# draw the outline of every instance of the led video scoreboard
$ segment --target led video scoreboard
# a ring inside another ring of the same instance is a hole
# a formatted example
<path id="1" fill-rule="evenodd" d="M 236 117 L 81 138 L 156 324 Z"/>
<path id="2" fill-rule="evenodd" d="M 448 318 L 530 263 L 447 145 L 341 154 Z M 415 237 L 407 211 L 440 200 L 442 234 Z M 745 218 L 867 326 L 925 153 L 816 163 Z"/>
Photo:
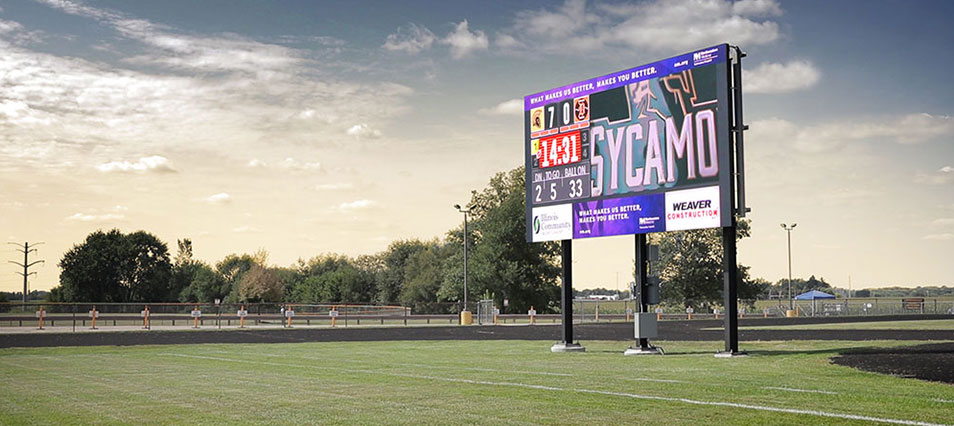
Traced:
<path id="1" fill-rule="evenodd" d="M 728 45 L 720 45 L 530 95 L 525 97 L 525 147 L 527 240 L 532 242 L 731 226 Z"/>

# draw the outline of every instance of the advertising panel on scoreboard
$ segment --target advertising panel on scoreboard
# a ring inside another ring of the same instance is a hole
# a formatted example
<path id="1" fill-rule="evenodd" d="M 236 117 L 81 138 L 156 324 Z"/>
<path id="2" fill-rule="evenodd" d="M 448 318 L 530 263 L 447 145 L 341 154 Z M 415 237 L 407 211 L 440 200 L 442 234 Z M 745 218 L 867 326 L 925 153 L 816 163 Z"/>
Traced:
<path id="1" fill-rule="evenodd" d="M 527 239 L 531 242 L 731 226 L 728 65 L 728 45 L 720 45 L 531 95 L 525 97 L 525 150 L 527 213 Z"/>

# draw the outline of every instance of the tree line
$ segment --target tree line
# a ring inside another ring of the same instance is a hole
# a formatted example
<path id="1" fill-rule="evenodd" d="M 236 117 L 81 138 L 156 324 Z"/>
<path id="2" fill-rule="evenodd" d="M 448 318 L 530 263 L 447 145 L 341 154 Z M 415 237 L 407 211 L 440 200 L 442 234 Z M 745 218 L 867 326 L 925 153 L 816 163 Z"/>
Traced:
<path id="1" fill-rule="evenodd" d="M 396 241 L 380 253 L 351 257 L 334 253 L 322 254 L 286 267 L 268 265 L 268 253 L 263 250 L 250 254 L 231 254 L 214 264 L 195 259 L 190 239 L 177 240 L 176 255 L 170 256 L 167 244 L 145 230 L 125 234 L 117 230 L 93 232 L 60 259 L 60 284 L 50 291 L 50 301 L 79 302 L 189 302 L 208 303 L 220 298 L 225 303 L 254 302 L 397 304 L 410 307 L 417 313 L 439 313 L 460 311 L 463 298 L 464 237 L 468 242 L 468 300 L 490 299 L 506 313 L 524 313 L 532 306 L 540 313 L 559 311 L 559 243 L 526 243 L 524 167 L 496 174 L 481 191 L 472 191 L 468 205 L 470 221 L 466 237 L 462 225 L 447 231 L 443 238 L 428 240 L 412 239 Z M 660 276 L 662 303 L 672 306 L 716 307 L 722 304 L 723 276 L 721 228 L 650 234 L 649 242 L 659 247 L 660 259 L 651 263 L 650 274 Z M 748 267 L 739 263 L 738 296 L 743 303 L 787 293 L 787 279 L 774 283 L 750 276 Z M 814 277 L 807 280 L 793 280 L 793 291 L 801 292 L 814 289 L 830 292 L 831 285 Z M 748 220 L 738 220 L 737 236 L 740 240 L 751 234 Z"/>
<path id="2" fill-rule="evenodd" d="M 250 254 L 231 254 L 213 264 L 194 259 L 191 239 L 177 240 L 176 255 L 170 257 L 168 245 L 145 230 L 125 234 L 118 230 L 96 231 L 64 254 L 59 263 L 61 269 L 59 285 L 50 291 L 50 300 L 68 302 L 193 302 L 208 303 L 218 299 L 226 303 L 249 302 L 342 303 L 396 304 L 411 307 L 415 313 L 453 312 L 460 309 L 463 298 L 463 239 L 468 238 L 468 300 L 473 301 L 483 298 L 493 299 L 499 308 L 507 298 L 509 303 L 503 312 L 524 312 L 532 306 L 540 312 L 551 312 L 559 308 L 559 288 L 558 243 L 529 244 L 525 240 L 524 205 L 524 173 L 522 167 L 495 175 L 484 189 L 471 193 L 468 233 L 465 237 L 462 225 L 448 231 L 444 238 L 429 240 L 412 239 L 396 241 L 381 253 L 353 257 L 337 254 L 322 254 L 286 267 L 268 265 L 268 253 L 263 250 Z"/>

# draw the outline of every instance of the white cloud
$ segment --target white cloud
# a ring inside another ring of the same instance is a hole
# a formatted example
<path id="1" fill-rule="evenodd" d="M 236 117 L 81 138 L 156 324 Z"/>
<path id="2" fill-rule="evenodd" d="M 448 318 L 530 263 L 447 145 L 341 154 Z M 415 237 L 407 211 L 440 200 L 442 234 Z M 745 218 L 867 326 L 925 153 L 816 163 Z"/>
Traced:
<path id="1" fill-rule="evenodd" d="M 388 35 L 382 48 L 391 51 L 399 51 L 411 54 L 415 54 L 430 48 L 436 40 L 436 36 L 430 30 L 425 27 L 411 23 L 408 27 L 399 28 L 396 33 Z"/>
<path id="2" fill-rule="evenodd" d="M 779 63 L 764 63 L 743 73 L 743 87 L 747 93 L 763 93 L 768 94 L 785 93 L 812 87 L 820 80 L 821 74 L 811 62 L 804 60 L 797 60 L 783 64 Z"/>
<path id="3" fill-rule="evenodd" d="M 66 218 L 67 220 L 81 222 L 112 222 L 124 220 L 125 216 L 121 214 L 112 213 L 100 214 L 99 215 L 93 214 L 76 213 Z"/>
<path id="4" fill-rule="evenodd" d="M 357 124 L 349 128 L 346 132 L 349 135 L 354 137 L 358 139 L 372 139 L 377 138 L 381 136 L 381 131 L 371 128 L 368 124 L 360 123 L 362 124 Z"/>
<path id="5" fill-rule="evenodd" d="M 339 210 L 345 211 L 349 211 L 368 208 L 376 204 L 376 201 L 366 199 L 356 200 L 357 201 L 341 203 L 338 207 Z"/>
<path id="6" fill-rule="evenodd" d="M 321 162 L 302 162 L 290 157 L 279 163 L 279 167 L 287 170 L 304 172 L 309 171 L 317 171 L 321 170 Z"/>
<path id="7" fill-rule="evenodd" d="M 954 240 L 954 234 L 950 233 L 942 233 L 940 234 L 933 234 L 925 235 L 922 239 L 926 240 L 947 241 Z"/>
<path id="8" fill-rule="evenodd" d="M 318 191 L 331 191 L 338 190 L 349 189 L 353 188 L 353 184 L 345 182 L 346 183 L 337 183 L 319 184 L 314 187 Z"/>
<path id="9" fill-rule="evenodd" d="M 297 172 L 312 172 L 321 170 L 321 162 L 303 162 L 290 157 L 289 157 L 277 163 L 272 164 L 256 158 L 249 161 L 246 165 L 250 168 L 270 168 L 287 170 Z"/>
<path id="10" fill-rule="evenodd" d="M 483 108 L 478 110 L 479 114 L 492 115 L 521 115 L 524 111 L 524 103 L 522 99 L 512 99 L 500 103 L 493 107 L 489 108 Z"/>
<path id="11" fill-rule="evenodd" d="M 439 42 L 450 46 L 452 56 L 457 59 L 465 57 L 478 50 L 487 50 L 489 43 L 487 36 L 483 31 L 477 30 L 471 32 L 468 28 L 468 21 L 464 20 L 454 26 L 456 28 Z"/>
<path id="12" fill-rule="evenodd" d="M 773 0 L 739 0 L 732 4 L 734 14 L 748 16 L 779 16 L 783 14 L 782 10 L 777 2 Z"/>
<path id="13" fill-rule="evenodd" d="M 175 151 L 179 148 L 220 152 L 224 137 L 228 139 L 230 153 L 260 149 L 262 140 L 280 138 L 282 143 L 316 146 L 337 143 L 342 128 L 338 117 L 347 117 L 354 123 L 386 121 L 407 111 L 410 87 L 381 81 L 360 81 L 331 67 L 348 66 L 332 59 L 315 62 L 315 57 L 325 58 L 328 53 L 320 47 L 305 51 L 259 42 L 234 35 L 179 35 L 176 29 L 73 2 L 52 0 L 46 3 L 60 11 L 92 19 L 91 25 L 114 30 L 128 50 L 145 52 L 139 56 L 116 64 L 32 50 L 9 42 L 9 36 L 0 36 L 0 134 L 5 136 L 0 148 L 0 170 L 49 169 L 88 162 L 89 154 L 105 152 L 119 160 L 101 166 L 111 171 L 136 170 L 136 160 L 121 160 L 146 150 Z"/>
<path id="14" fill-rule="evenodd" d="M 945 226 L 954 225 L 954 218 L 939 218 L 932 221 L 932 225 Z"/>
<path id="15" fill-rule="evenodd" d="M 228 193 L 218 193 L 210 196 L 205 199 L 206 202 L 212 204 L 223 204 L 230 203 L 232 199 Z"/>
<path id="16" fill-rule="evenodd" d="M 244 226 L 237 227 L 232 229 L 232 232 L 237 233 L 255 233 L 262 232 L 258 228 L 246 225 L 242 225 Z"/>
<path id="17" fill-rule="evenodd" d="M 819 153 L 831 151 L 859 141 L 871 142 L 882 140 L 903 144 L 919 143 L 954 135 L 954 120 L 947 116 L 934 116 L 922 113 L 905 115 L 899 118 L 889 117 L 850 119 L 815 125 L 797 125 L 786 120 L 776 118 L 756 121 L 751 124 L 751 132 L 747 134 L 747 139 L 763 142 L 769 142 L 791 146 L 800 151 L 807 153 Z"/>
<path id="18" fill-rule="evenodd" d="M 942 185 L 954 181 L 954 167 L 949 166 L 945 166 L 932 173 L 926 173 L 920 172 L 915 175 L 914 181 L 917 183 L 935 185 Z"/>
<path id="19" fill-rule="evenodd" d="M 765 45 L 774 42 L 779 36 L 778 23 L 763 18 L 780 15 L 782 11 L 777 2 L 770 0 L 756 0 L 736 2 L 725 0 L 655 0 L 632 4 L 597 3 L 594 7 L 587 7 L 585 0 L 568 0 L 558 7 L 548 7 L 541 10 L 517 12 L 511 29 L 502 33 L 511 38 L 497 37 L 505 42 L 497 45 L 502 48 L 532 49 L 536 53 L 580 54 L 598 52 L 606 48 L 636 48 L 642 51 L 670 53 L 698 48 L 724 42 L 745 46 Z"/>
<path id="20" fill-rule="evenodd" d="M 170 161 L 166 157 L 155 155 L 154 156 L 144 157 L 135 162 L 123 161 L 115 161 L 97 165 L 96 169 L 102 172 L 176 172 Z"/>

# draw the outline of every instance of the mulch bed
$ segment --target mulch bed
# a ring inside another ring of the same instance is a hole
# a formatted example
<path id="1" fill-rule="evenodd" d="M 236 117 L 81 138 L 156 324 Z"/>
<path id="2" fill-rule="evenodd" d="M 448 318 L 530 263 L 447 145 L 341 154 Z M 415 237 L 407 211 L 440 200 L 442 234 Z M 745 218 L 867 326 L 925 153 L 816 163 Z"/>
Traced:
<path id="1" fill-rule="evenodd" d="M 941 343 L 895 348 L 868 348 L 852 350 L 832 358 L 834 364 L 846 366 L 868 371 L 910 378 L 954 384 L 954 342 Z"/>

